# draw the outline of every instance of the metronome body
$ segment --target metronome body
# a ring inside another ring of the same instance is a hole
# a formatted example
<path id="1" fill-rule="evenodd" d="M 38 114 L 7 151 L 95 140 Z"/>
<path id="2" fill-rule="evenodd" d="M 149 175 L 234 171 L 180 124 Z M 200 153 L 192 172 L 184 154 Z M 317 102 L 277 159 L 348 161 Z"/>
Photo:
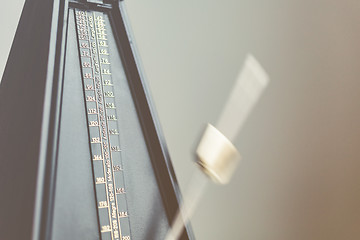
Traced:
<path id="1" fill-rule="evenodd" d="M 28 0 L 25 5 L 0 88 L 0 239 L 112 239 L 116 240 L 145 239 L 163 239 L 179 206 L 179 191 L 166 148 L 139 65 L 124 14 L 123 2 L 107 1 Z M 191 232 L 188 226 L 181 239 L 192 239 Z"/>

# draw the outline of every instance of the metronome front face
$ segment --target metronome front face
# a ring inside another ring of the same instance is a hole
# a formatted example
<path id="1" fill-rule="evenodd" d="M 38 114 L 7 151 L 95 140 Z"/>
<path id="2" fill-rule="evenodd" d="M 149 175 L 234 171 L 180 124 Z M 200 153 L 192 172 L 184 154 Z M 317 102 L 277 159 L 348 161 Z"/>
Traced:
<path id="1" fill-rule="evenodd" d="M 168 231 L 170 223 L 178 208 L 177 188 L 175 179 L 157 123 L 154 117 L 153 110 L 134 55 L 132 42 L 124 22 L 121 3 L 110 2 L 106 4 L 70 2 L 64 5 L 63 37 L 55 51 L 63 51 L 61 60 L 56 67 L 61 72 L 60 89 L 55 89 L 59 94 L 59 117 L 52 120 L 58 130 L 55 144 L 50 147 L 55 148 L 54 160 L 47 157 L 46 161 L 54 161 L 52 166 L 53 172 L 44 174 L 44 186 L 48 187 L 49 196 L 42 195 L 48 208 L 41 206 L 39 213 L 35 207 L 34 219 L 37 214 L 45 217 L 40 221 L 47 221 L 32 232 L 39 231 L 39 239 L 87 239 L 118 240 L 143 239 L 163 239 Z M 186 232 L 181 239 L 190 239 Z M 33 235 L 30 239 L 38 238 Z"/>
<path id="2" fill-rule="evenodd" d="M 117 48 L 109 19 L 106 13 L 95 11 L 86 11 L 78 9 L 69 9 L 68 33 L 65 62 L 62 113 L 60 125 L 60 134 L 57 183 L 54 206 L 54 239 L 70 239 L 76 236 L 82 239 L 99 239 L 98 232 L 103 240 L 118 239 L 126 240 L 133 239 L 145 239 L 152 234 L 159 237 L 165 233 L 169 227 L 167 221 L 161 198 L 134 103 L 121 59 Z M 69 216 L 77 218 L 73 227 L 66 220 Z M 84 218 L 93 225 L 83 224 Z M 81 210 L 83 214 L 72 214 Z"/>

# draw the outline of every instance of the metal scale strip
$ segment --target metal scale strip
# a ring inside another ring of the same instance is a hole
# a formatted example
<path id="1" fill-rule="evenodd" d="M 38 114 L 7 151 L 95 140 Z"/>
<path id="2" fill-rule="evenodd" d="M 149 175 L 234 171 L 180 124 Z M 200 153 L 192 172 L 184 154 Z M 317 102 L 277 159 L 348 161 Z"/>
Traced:
<path id="1" fill-rule="evenodd" d="M 130 226 L 126 196 L 124 177 L 124 170 L 122 167 L 122 163 L 119 132 L 115 102 L 115 96 L 111 73 L 111 65 L 110 60 L 105 17 L 103 13 L 99 12 L 86 11 L 75 9 L 76 27 L 82 75 L 84 94 L 86 105 L 87 118 L 94 179 L 100 232 L 102 240 L 130 240 Z"/>

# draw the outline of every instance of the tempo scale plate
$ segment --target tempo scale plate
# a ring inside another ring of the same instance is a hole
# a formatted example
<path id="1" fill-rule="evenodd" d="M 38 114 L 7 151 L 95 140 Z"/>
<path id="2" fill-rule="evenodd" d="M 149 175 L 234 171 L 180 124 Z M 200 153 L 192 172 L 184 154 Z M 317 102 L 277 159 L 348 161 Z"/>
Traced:
<path id="1" fill-rule="evenodd" d="M 81 65 L 84 94 L 86 105 L 87 120 L 92 160 L 93 173 L 95 181 L 97 208 L 102 239 L 115 239 L 130 240 L 130 229 L 124 178 L 124 171 L 122 161 L 119 131 L 117 120 L 117 111 L 115 103 L 115 94 L 111 70 L 111 62 L 109 56 L 110 52 L 108 43 L 107 22 L 102 13 L 96 12 L 90 12 L 79 10 L 75 10 L 75 14 L 77 30 L 78 47 L 81 60 Z"/>

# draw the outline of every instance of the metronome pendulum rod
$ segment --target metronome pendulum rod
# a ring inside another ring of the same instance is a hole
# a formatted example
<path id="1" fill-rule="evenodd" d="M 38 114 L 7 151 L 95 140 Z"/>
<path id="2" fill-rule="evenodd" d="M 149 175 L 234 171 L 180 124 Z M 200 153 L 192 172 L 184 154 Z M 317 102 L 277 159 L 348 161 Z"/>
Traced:
<path id="1" fill-rule="evenodd" d="M 188 190 L 185 192 L 184 199 L 170 229 L 167 234 L 165 240 L 177 240 L 181 235 L 182 231 L 192 216 L 205 190 L 209 178 L 214 182 L 220 184 L 227 184 L 230 180 L 240 159 L 240 155 L 233 143 L 240 131 L 245 121 L 269 82 L 268 76 L 256 59 L 252 55 L 248 55 L 245 62 L 217 124 L 217 128 L 209 123 L 201 139 L 196 151 L 196 163 L 200 166 L 201 172 L 196 171 L 190 181 Z"/>
<path id="2" fill-rule="evenodd" d="M 178 211 L 175 217 L 171 227 L 166 236 L 164 240 L 174 240 L 179 238 L 185 225 L 186 225 L 192 216 L 194 212 L 196 207 L 201 199 L 201 198 L 205 191 L 209 181 L 205 175 L 199 171 L 195 171 L 192 176 L 189 182 L 189 186 L 184 195 L 184 199 L 180 205 L 180 211 Z"/>

